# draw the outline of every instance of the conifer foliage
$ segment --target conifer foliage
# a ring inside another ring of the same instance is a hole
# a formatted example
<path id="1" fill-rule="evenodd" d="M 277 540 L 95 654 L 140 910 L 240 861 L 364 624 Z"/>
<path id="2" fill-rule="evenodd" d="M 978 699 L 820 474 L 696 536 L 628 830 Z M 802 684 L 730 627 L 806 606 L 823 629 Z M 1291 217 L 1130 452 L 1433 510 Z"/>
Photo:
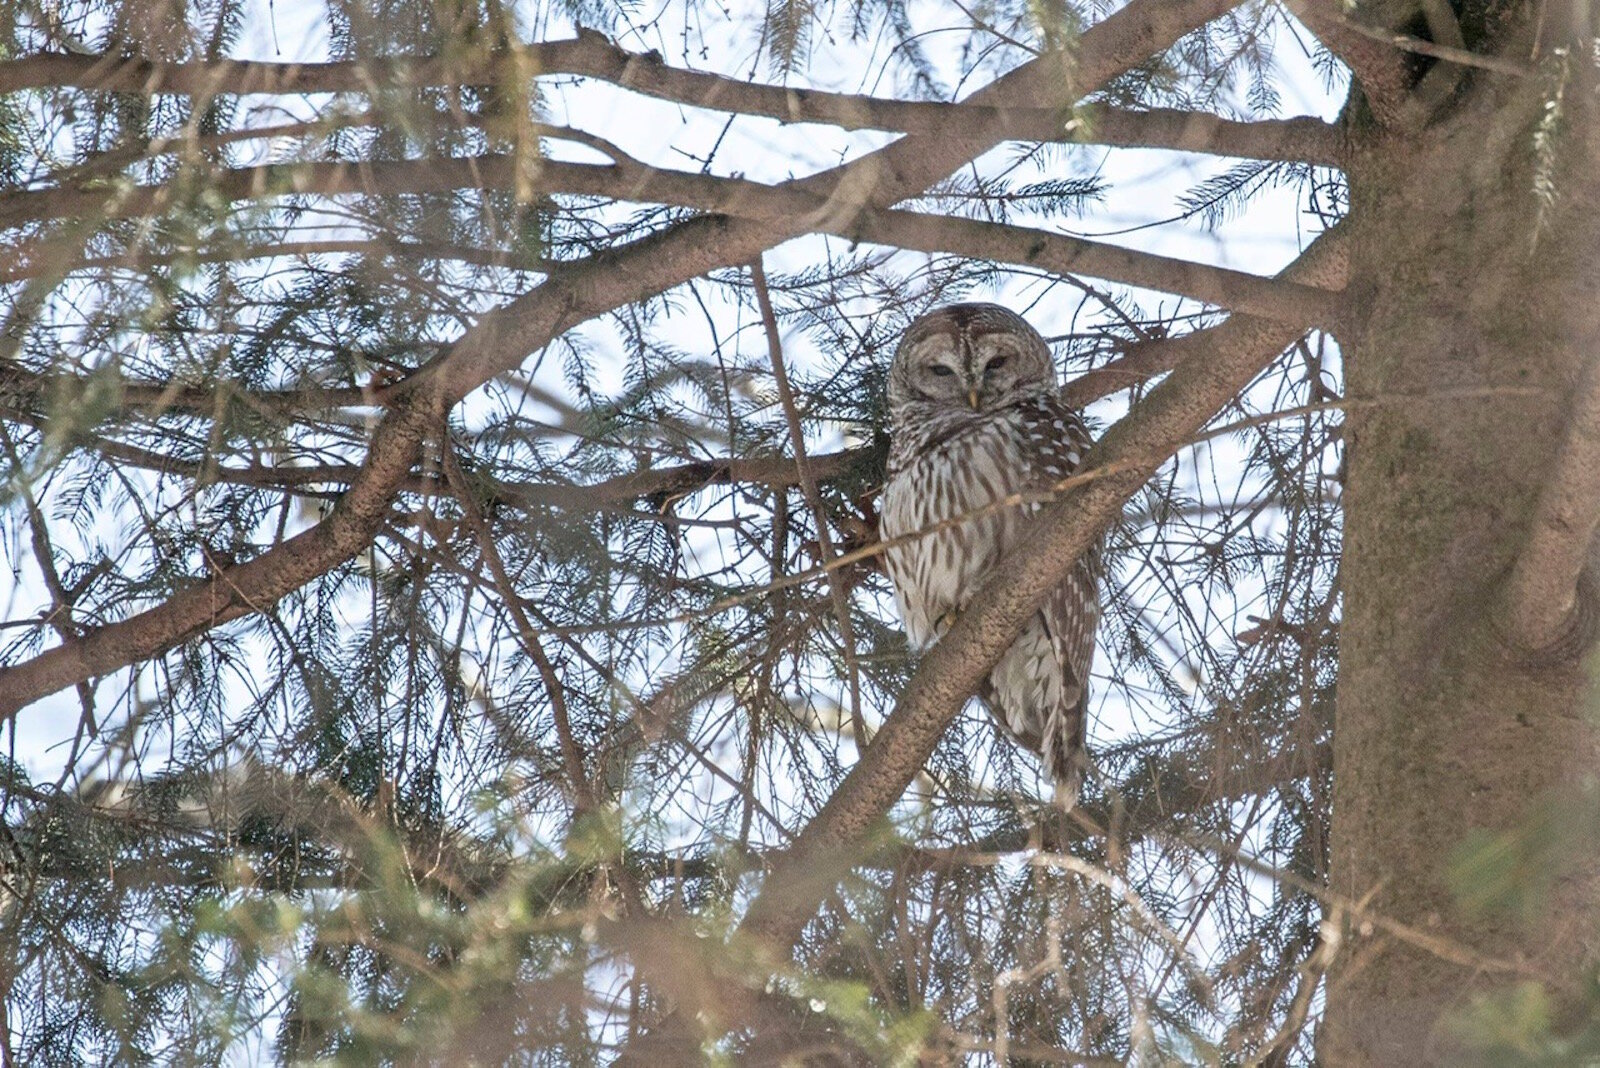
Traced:
<path id="1" fill-rule="evenodd" d="M 1341 14 L 1217 0 L 615 4 L 605 0 L 199 0 L 30 0 L 0 7 L 0 553 L 8 564 L 0 645 L 0 989 L 5 1063 L 608 1063 L 729 1058 L 802 1064 L 1291 1062 L 1309 1057 L 1324 973 L 1350 903 L 1328 893 L 1345 387 L 1338 344 L 1349 125 L 1305 113 L 1305 101 L 1346 97 L 1347 65 L 1393 45 L 1348 29 Z M 1105 437 L 1042 520 L 1040 539 L 920 663 L 908 652 L 878 558 L 876 503 L 886 452 L 883 378 L 900 329 L 931 306 L 965 298 L 1006 302 L 1048 336 L 1067 387 Z M 1070 817 L 1051 807 L 1047 781 L 966 699 L 1052 578 L 1107 531 L 1105 612 L 1091 706 L 1095 773 Z"/>

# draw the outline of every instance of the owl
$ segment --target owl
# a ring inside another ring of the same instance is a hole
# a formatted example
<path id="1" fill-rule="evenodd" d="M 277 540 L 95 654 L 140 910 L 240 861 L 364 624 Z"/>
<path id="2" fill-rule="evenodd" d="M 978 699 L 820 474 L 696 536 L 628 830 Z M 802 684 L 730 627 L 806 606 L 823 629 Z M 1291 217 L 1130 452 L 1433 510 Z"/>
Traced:
<path id="1" fill-rule="evenodd" d="M 966 303 L 939 308 L 915 320 L 902 337 L 889 372 L 888 395 L 892 441 L 881 511 L 886 565 L 911 645 L 924 650 L 938 640 L 970 602 L 996 564 L 1025 536 L 1041 504 L 1002 507 L 912 538 L 1018 492 L 1044 489 L 1072 474 L 1091 441 L 1080 417 L 1061 403 L 1051 354 L 1043 338 L 1020 316 L 996 304 Z M 1054 783 L 1057 802 L 1069 810 L 1076 802 L 1087 766 L 1084 737 L 1088 679 L 1100 613 L 1097 592 L 1098 553 L 1087 554 L 1051 593 L 980 687 L 979 696 L 1004 732 L 1040 757 Z"/>

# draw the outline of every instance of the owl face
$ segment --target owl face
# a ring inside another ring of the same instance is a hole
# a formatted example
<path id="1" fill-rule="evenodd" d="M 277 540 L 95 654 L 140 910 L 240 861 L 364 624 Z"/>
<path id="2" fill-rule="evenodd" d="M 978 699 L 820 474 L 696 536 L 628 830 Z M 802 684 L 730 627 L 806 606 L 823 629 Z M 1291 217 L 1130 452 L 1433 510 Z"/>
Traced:
<path id="1" fill-rule="evenodd" d="M 891 366 L 888 391 L 891 411 L 909 403 L 964 407 L 980 413 L 1006 405 L 1023 396 L 1056 390 L 1056 378 L 1048 347 L 1041 336 L 1021 317 L 997 304 L 967 303 L 942 307 L 917 318 L 905 332 Z"/>

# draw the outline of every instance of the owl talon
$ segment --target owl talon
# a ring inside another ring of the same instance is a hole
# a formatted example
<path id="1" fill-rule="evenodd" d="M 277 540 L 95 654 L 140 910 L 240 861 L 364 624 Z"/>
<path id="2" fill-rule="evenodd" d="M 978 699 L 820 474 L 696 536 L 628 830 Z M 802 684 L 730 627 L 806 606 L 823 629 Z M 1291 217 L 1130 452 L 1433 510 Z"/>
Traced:
<path id="1" fill-rule="evenodd" d="M 940 616 L 935 623 L 936 633 L 940 638 L 951 629 L 959 618 L 959 614 L 956 610 L 952 609 Z"/>

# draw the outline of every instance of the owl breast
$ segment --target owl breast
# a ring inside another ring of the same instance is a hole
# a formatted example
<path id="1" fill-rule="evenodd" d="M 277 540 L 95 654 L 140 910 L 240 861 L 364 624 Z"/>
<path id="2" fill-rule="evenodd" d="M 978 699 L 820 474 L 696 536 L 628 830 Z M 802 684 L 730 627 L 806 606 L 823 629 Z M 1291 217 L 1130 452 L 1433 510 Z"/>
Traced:
<path id="1" fill-rule="evenodd" d="M 911 643 L 917 650 L 929 647 L 942 633 L 941 621 L 949 613 L 962 611 L 988 571 L 1017 540 L 1028 507 L 990 507 L 1029 485 L 1035 474 L 1017 459 L 1028 454 L 1025 423 L 1020 413 L 1012 409 L 958 425 L 940 427 L 936 419 L 920 422 L 921 435 L 897 435 L 896 454 L 884 492 L 881 516 L 883 537 L 892 543 L 884 558 L 895 587 L 897 603 Z M 966 413 L 944 413 L 947 422 Z"/>

